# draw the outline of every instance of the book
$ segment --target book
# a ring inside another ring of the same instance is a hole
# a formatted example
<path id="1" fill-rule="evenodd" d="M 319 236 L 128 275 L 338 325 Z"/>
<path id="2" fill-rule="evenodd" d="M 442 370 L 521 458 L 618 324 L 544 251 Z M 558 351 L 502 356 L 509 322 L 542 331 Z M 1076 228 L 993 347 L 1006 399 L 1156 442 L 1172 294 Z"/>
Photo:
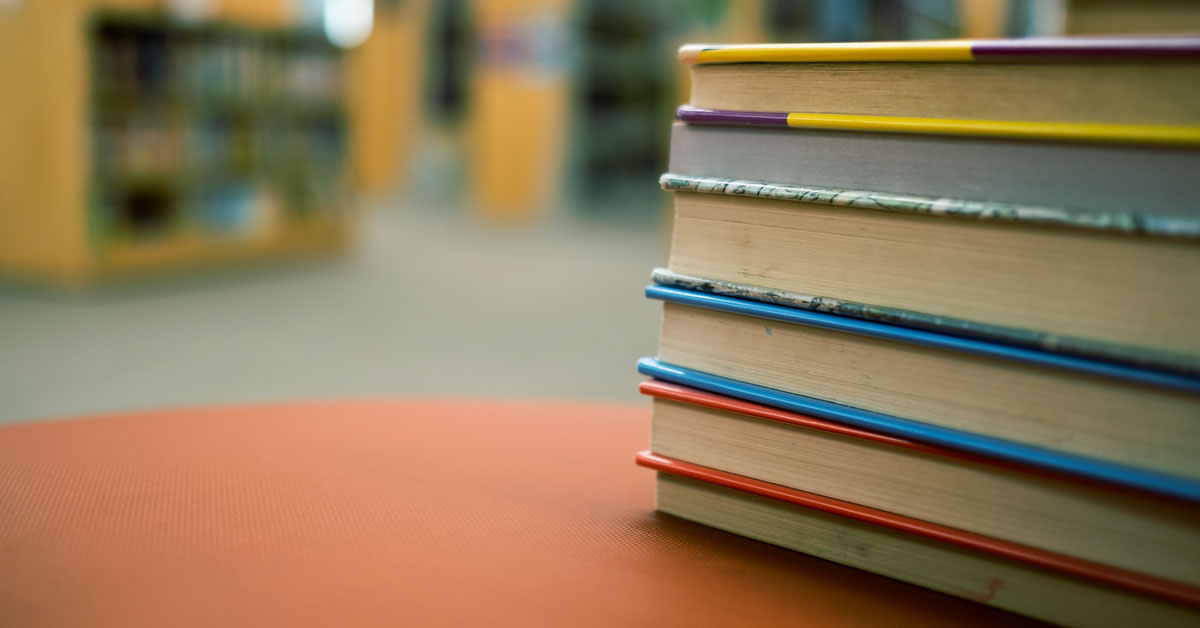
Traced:
<path id="1" fill-rule="evenodd" d="M 1200 594 L 1200 507 L 1194 502 L 1157 496 L 997 459 L 883 434 L 651 379 L 641 384 L 640 391 L 653 399 L 651 451 L 666 457 L 799 490 L 1032 547 L 1190 585 Z"/>
<path id="2" fill-rule="evenodd" d="M 661 286 L 649 286 L 645 295 L 665 302 L 657 360 L 638 362 L 643 374 L 854 425 L 980 453 L 999 452 L 1008 457 L 1073 473 L 1086 473 L 1103 480 L 1196 498 L 1200 493 L 1200 432 L 1193 428 L 1200 409 L 1200 379 L 771 304 Z M 994 441 L 1019 445 L 1016 449 Z"/>
<path id="3" fill-rule="evenodd" d="M 1200 268 L 1200 219 L 1150 215 L 1135 211 L 1098 213 L 937 197 L 666 174 L 659 181 L 664 189 L 675 192 L 675 222 L 668 269 L 682 275 L 861 304 L 867 308 L 898 310 L 970 322 L 978 330 L 994 327 L 1025 331 L 1006 335 L 1037 337 L 1042 347 L 1181 372 L 1200 373 L 1200 274 L 1189 269 Z"/>
<path id="4" fill-rule="evenodd" d="M 691 106 L 720 110 L 904 117 L 1083 124 L 1172 125 L 1196 127 L 1200 119 L 1200 37 L 1155 38 L 1037 38 L 1018 40 L 963 40 L 817 44 L 715 45 L 687 45 L 680 49 L 680 59 L 691 66 Z"/>
<path id="5" fill-rule="evenodd" d="M 655 502 L 661 512 L 963 598 L 1068 626 L 1194 626 L 1200 618 L 1193 593 L 1130 577 L 1125 573 L 960 531 L 691 464 L 647 452 L 638 453 L 638 464 L 658 471 Z"/>
<path id="6" fill-rule="evenodd" d="M 1083 216 L 1106 214 L 1131 217 L 1131 226 L 1159 217 L 1198 222 L 1194 199 L 1200 192 L 1200 184 L 1193 175 L 1200 170 L 1200 151 L 1193 147 L 1118 142 L 1034 140 L 911 132 L 903 133 L 769 126 L 744 122 L 743 112 L 707 112 L 684 105 L 678 109 L 678 121 L 672 126 L 669 173 L 683 177 L 728 179 L 919 195 L 934 198 L 952 198 L 1066 209 Z"/>

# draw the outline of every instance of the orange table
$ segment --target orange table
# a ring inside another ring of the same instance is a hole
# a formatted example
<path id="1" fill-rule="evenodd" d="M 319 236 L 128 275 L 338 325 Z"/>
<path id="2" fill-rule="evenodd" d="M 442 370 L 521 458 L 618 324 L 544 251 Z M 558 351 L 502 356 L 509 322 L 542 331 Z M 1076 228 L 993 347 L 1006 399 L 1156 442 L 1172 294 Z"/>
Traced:
<path id="1" fill-rule="evenodd" d="M 1015 616 L 653 513 L 653 474 L 633 465 L 633 453 L 648 442 L 649 407 L 493 401 L 386 401 L 268 405 L 164 411 L 0 427 L 0 626 L 34 626 L 523 626 L 890 625 L 949 626 L 1022 623 Z"/>

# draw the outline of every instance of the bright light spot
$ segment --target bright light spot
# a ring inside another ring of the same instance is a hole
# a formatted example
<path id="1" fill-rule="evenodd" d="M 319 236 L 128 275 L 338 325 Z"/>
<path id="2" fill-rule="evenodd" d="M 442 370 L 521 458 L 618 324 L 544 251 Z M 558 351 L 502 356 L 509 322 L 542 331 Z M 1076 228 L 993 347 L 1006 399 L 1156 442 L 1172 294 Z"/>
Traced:
<path id="1" fill-rule="evenodd" d="M 198 22 L 208 19 L 214 12 L 215 6 L 215 0 L 168 0 L 168 10 L 183 21 Z"/>
<path id="2" fill-rule="evenodd" d="M 335 45 L 345 48 L 351 48 L 364 42 L 370 34 L 373 24 L 373 0 L 324 0 L 324 31 L 328 40 Z"/>

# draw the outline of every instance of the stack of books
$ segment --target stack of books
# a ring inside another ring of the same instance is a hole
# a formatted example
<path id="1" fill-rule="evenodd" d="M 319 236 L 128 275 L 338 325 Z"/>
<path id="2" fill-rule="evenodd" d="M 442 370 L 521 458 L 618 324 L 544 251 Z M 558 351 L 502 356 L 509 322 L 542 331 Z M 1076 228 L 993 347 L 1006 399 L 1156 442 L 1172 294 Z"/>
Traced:
<path id="1" fill-rule="evenodd" d="M 663 188 L 675 194 L 675 222 L 669 268 L 655 270 L 646 296 L 664 302 L 658 356 L 641 360 L 642 392 L 654 398 L 651 446 L 637 461 L 658 471 L 657 508 L 663 512 L 1018 613 L 1068 625 L 1200 625 L 1200 38 L 1022 40 L 747 46 L 684 46 L 679 56 L 691 66 L 691 101 L 679 109 Z"/>

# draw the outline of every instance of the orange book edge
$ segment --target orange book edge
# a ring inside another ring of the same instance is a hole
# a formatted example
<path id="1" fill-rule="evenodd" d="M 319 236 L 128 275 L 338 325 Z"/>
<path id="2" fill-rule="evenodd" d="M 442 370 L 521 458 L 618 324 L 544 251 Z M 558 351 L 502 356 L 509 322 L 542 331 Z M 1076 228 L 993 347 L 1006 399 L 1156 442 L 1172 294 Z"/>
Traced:
<path id="1" fill-rule="evenodd" d="M 1200 606 L 1200 588 L 1094 562 L 1051 552 L 879 510 L 689 463 L 659 455 L 649 451 L 643 451 L 636 454 L 636 464 L 661 472 L 712 484 L 798 506 L 881 526 L 992 555 L 1195 606 Z"/>

